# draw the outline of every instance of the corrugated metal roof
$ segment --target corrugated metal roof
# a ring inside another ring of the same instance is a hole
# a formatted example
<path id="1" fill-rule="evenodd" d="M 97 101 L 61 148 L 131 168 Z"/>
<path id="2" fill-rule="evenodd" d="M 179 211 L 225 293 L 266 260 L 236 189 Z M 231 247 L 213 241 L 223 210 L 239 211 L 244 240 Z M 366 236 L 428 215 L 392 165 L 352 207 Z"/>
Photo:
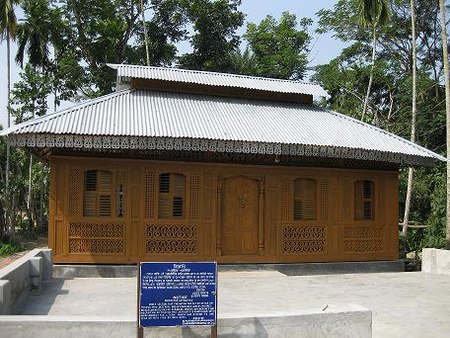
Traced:
<path id="1" fill-rule="evenodd" d="M 258 90 L 281 93 L 286 93 L 303 94 L 324 97 L 328 97 L 328 94 L 320 85 L 296 81 L 268 78 L 213 72 L 170 68 L 120 64 L 107 64 L 112 68 L 117 70 L 117 77 L 153 79 L 168 81 L 192 83 L 206 85 L 232 87 Z"/>
<path id="2" fill-rule="evenodd" d="M 247 144 L 266 144 L 271 146 L 286 145 L 296 145 L 324 147 L 331 149 L 353 149 L 386 154 L 403 154 L 410 159 L 402 160 L 405 164 L 413 163 L 414 158 L 446 160 L 445 158 L 395 135 L 347 116 L 311 105 L 237 99 L 200 95 L 139 90 L 126 90 L 98 98 L 54 114 L 34 119 L 12 127 L 1 134 L 8 134 L 12 137 L 23 135 L 70 135 L 128 137 L 152 139 L 214 140 L 239 142 L 245 148 Z M 390 162 L 399 161 L 391 158 Z"/>

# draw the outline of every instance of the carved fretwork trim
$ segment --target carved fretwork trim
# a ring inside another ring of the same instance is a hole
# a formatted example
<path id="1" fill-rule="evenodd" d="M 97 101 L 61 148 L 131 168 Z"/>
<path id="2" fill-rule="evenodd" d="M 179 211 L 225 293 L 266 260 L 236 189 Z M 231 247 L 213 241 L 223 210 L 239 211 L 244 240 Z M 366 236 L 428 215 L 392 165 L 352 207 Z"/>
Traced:
<path id="1" fill-rule="evenodd" d="M 398 153 L 386 152 L 364 149 L 360 149 L 330 146 L 295 144 L 288 144 L 224 140 L 181 138 L 161 137 L 155 138 L 147 137 L 107 136 L 75 135 L 33 134 L 23 134 L 17 135 L 11 134 L 10 139 L 11 144 L 15 146 L 33 148 L 61 148 L 91 151 L 95 149 L 126 150 L 147 150 L 192 151 L 208 152 L 280 155 L 307 157 L 317 157 L 351 159 L 407 165 L 432 166 L 435 162 L 434 158 Z"/>
<path id="2" fill-rule="evenodd" d="M 95 254 L 124 254 L 125 246 L 124 231 L 125 233 L 125 224 L 117 223 L 97 223 L 75 222 L 69 224 L 69 253 L 74 254 L 84 253 Z"/>
<path id="3" fill-rule="evenodd" d="M 384 231 L 383 227 L 363 226 L 355 226 L 351 227 L 345 227 L 343 231 L 343 235 L 344 253 L 376 253 L 383 252 L 385 243 L 384 240 Z"/>
<path id="4" fill-rule="evenodd" d="M 286 225 L 282 227 L 283 249 L 283 254 L 325 254 L 327 251 L 327 234 L 326 227 L 322 226 L 306 226 Z"/>
<path id="5" fill-rule="evenodd" d="M 146 250 L 148 254 L 194 254 L 198 252 L 197 241 L 197 226 L 192 224 L 185 225 L 175 224 L 148 224 L 146 227 Z"/>

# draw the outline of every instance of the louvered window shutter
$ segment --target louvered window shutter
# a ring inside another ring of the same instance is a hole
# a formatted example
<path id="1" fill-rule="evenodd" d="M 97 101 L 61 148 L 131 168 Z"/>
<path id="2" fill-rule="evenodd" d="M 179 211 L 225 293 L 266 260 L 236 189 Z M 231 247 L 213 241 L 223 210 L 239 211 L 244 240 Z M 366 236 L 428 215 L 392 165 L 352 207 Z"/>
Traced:
<path id="1" fill-rule="evenodd" d="M 184 206 L 185 184 L 185 177 L 184 175 L 176 174 L 172 174 L 173 179 L 173 183 L 172 212 L 172 216 L 175 217 L 183 217 L 184 215 Z"/>
<path id="2" fill-rule="evenodd" d="M 84 216 L 111 216 L 111 197 L 112 175 L 109 171 L 89 170 L 85 172 L 84 201 Z"/>
<path id="3" fill-rule="evenodd" d="M 354 198 L 355 196 L 354 205 L 354 210 L 355 220 L 374 220 L 374 182 L 367 180 L 361 180 L 354 183 Z"/>
<path id="4" fill-rule="evenodd" d="M 293 214 L 294 220 L 316 220 L 317 188 L 316 180 L 304 178 L 299 178 L 294 181 L 294 216 Z"/>
<path id="5" fill-rule="evenodd" d="M 159 205 L 158 214 L 159 218 L 183 218 L 185 213 L 185 194 L 186 180 L 184 175 L 171 173 L 164 173 L 160 174 L 159 181 Z"/>
<path id="6" fill-rule="evenodd" d="M 99 199 L 98 203 L 99 207 L 98 209 L 99 211 L 99 216 L 111 216 L 111 196 L 112 178 L 112 174 L 107 171 L 98 171 L 98 189 L 99 195 L 98 193 Z"/>

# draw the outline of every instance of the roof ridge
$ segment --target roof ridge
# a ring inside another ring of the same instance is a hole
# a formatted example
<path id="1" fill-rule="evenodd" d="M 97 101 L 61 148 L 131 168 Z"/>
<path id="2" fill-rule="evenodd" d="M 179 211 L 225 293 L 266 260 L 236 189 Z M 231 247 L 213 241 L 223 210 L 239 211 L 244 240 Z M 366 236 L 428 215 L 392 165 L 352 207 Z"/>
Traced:
<path id="1" fill-rule="evenodd" d="M 238 78 L 259 79 L 264 81 L 279 82 L 291 83 L 295 83 L 314 86 L 320 86 L 318 83 L 308 82 L 296 80 L 280 79 L 269 77 L 256 76 L 240 74 L 228 73 L 209 71 L 189 69 L 170 67 L 149 66 L 141 65 L 121 64 L 117 64 L 107 63 L 108 66 L 114 69 L 118 69 L 120 67 L 128 67 L 139 68 L 156 69 L 166 71 L 184 72 L 189 73 L 208 74 L 216 76 L 225 76 Z"/>

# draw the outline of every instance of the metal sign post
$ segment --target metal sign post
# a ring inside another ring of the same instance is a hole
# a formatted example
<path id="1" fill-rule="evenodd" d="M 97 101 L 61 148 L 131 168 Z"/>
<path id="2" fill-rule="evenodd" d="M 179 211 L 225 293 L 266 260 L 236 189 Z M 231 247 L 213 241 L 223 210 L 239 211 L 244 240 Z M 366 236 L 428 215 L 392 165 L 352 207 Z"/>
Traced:
<path id="1" fill-rule="evenodd" d="M 137 338 L 144 338 L 143 329 L 143 328 L 140 324 L 140 279 L 141 272 L 140 274 L 141 268 L 141 262 L 138 262 L 137 269 L 137 294 L 136 292 L 137 298 Z"/>
<path id="2" fill-rule="evenodd" d="M 171 262 L 157 263 L 143 262 L 139 264 L 138 283 L 138 338 L 139 338 L 139 330 L 143 330 L 143 327 L 160 326 L 211 326 L 211 337 L 217 337 L 217 262 Z"/>

